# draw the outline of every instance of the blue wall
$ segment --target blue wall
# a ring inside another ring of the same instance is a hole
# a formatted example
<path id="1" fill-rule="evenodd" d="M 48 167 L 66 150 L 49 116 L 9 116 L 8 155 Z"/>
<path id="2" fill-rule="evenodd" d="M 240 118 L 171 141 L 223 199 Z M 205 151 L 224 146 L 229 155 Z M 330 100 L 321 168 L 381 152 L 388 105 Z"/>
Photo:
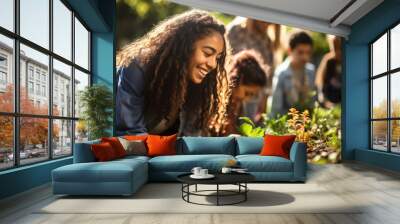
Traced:
<path id="1" fill-rule="evenodd" d="M 92 46 L 92 63 L 91 67 L 92 71 L 92 83 L 102 83 L 113 89 L 114 77 L 115 43 L 115 0 L 66 0 L 71 6 L 80 16 L 89 27 L 92 32 L 92 36 L 91 40 Z M 56 168 L 62 166 L 72 163 L 72 157 L 49 161 L 42 163 L 21 167 L 0 172 L 0 199 L 28 190 L 51 181 L 51 171 Z"/>
<path id="2" fill-rule="evenodd" d="M 396 155 L 391 155 L 389 160 L 387 153 L 385 153 L 369 150 L 370 133 L 369 114 L 369 57 L 369 44 L 378 36 L 384 32 L 391 26 L 400 21 L 400 0 L 386 0 L 372 11 L 365 16 L 351 27 L 351 33 L 348 40 L 345 43 L 345 61 L 344 86 L 343 117 L 343 158 L 346 160 L 356 160 L 389 169 L 395 170 L 399 170 L 400 165 L 400 157 Z"/>
<path id="3" fill-rule="evenodd" d="M 51 180 L 51 170 L 61 166 L 67 165 L 72 163 L 72 157 L 57 160 L 49 161 L 42 163 L 35 164 L 14 169 L 0 172 L 0 199 L 16 194 L 44 184 Z"/>

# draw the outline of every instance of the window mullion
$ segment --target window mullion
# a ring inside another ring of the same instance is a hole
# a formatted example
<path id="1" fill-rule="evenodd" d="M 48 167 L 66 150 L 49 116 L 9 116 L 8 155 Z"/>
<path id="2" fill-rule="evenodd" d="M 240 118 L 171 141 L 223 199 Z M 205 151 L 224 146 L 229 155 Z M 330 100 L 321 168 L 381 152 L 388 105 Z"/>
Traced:
<path id="1" fill-rule="evenodd" d="M 49 62 L 48 81 L 49 85 L 48 86 L 48 93 L 49 103 L 48 101 L 49 107 L 48 112 L 50 117 L 48 120 L 48 145 L 49 159 L 53 159 L 53 121 L 52 117 L 53 113 L 53 63 L 53 59 L 52 55 L 49 55 Z M 53 52 L 53 0 L 49 0 L 49 48 L 50 52 Z"/>
<path id="2" fill-rule="evenodd" d="M 72 34 L 71 43 L 71 57 L 73 66 L 71 67 L 72 71 L 71 76 L 71 89 L 72 93 L 71 97 L 72 99 L 71 112 L 71 117 L 75 118 L 75 19 L 74 21 L 75 16 L 75 12 L 73 10 L 72 12 L 71 19 L 72 27 L 71 31 L 72 29 L 71 36 Z M 74 155 L 75 146 L 75 130 L 76 122 L 78 121 L 73 120 L 71 126 L 72 126 L 71 135 L 71 145 L 72 155 Z"/>
<path id="3" fill-rule="evenodd" d="M 387 82 L 388 88 L 387 86 L 388 91 L 387 94 L 388 100 L 387 107 L 388 113 L 388 117 L 390 118 L 392 117 L 391 106 L 391 75 L 392 74 L 388 73 L 387 77 Z M 391 37 L 390 36 L 391 34 L 389 29 L 387 33 L 387 71 L 390 71 L 390 41 Z M 392 144 L 391 136 L 392 120 L 388 121 L 388 142 L 389 140 L 388 147 L 388 152 L 391 152 L 391 148 Z"/>
<path id="4" fill-rule="evenodd" d="M 20 104 L 19 106 L 20 96 L 20 46 L 19 39 L 15 37 L 14 42 L 14 69 L 13 67 L 14 75 L 14 112 L 19 114 L 20 110 Z M 13 137 L 14 143 L 14 166 L 20 166 L 20 155 L 19 151 L 20 147 L 20 118 L 15 116 L 14 117 L 14 127 L 13 131 L 14 131 Z M 20 5 L 20 0 L 14 0 L 14 30 L 18 36 L 20 32 L 20 17 L 19 13 Z"/>

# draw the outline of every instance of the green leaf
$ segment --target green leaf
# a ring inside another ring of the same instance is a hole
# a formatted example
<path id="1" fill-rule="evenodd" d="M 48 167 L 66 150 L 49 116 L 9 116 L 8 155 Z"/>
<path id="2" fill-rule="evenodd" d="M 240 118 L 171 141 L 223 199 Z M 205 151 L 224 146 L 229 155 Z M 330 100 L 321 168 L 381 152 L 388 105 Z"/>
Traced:
<path id="1" fill-rule="evenodd" d="M 255 127 L 255 125 L 253 121 L 248 117 L 239 117 L 239 120 L 247 123 L 253 125 L 251 126 Z"/>
<path id="2" fill-rule="evenodd" d="M 250 125 L 246 123 L 243 124 L 239 126 L 239 131 L 242 135 L 246 136 L 250 136 L 253 129 L 254 128 Z"/>

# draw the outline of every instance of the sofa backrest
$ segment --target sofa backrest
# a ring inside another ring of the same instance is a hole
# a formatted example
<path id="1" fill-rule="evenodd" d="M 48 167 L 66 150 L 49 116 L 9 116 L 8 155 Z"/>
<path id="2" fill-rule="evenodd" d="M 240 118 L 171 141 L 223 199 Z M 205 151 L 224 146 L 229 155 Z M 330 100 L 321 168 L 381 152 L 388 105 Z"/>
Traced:
<path id="1" fill-rule="evenodd" d="M 262 137 L 236 137 L 236 155 L 251 154 L 258 154 L 260 153 L 263 146 L 264 140 Z"/>
<path id="2" fill-rule="evenodd" d="M 261 137 L 196 137 L 179 137 L 176 144 L 177 150 L 177 154 L 187 154 L 191 155 L 200 154 L 223 154 L 232 155 L 255 154 L 259 154 L 263 146 L 264 139 Z M 74 159 L 74 163 L 90 162 L 94 162 L 96 160 L 91 150 L 90 145 L 100 143 L 100 140 L 95 140 L 79 143 L 75 143 L 74 153 L 73 157 Z"/>
<path id="3" fill-rule="evenodd" d="M 75 143 L 74 147 L 73 160 L 74 163 L 80 163 L 91 162 L 95 162 L 96 160 L 92 151 L 91 150 L 91 145 L 100 143 L 100 140 L 95 140 L 91 141 L 88 141 L 79 143 Z"/>
<path id="4" fill-rule="evenodd" d="M 232 137 L 181 137 L 177 142 L 177 154 L 188 154 L 192 155 L 199 154 L 220 154 L 235 155 L 235 139 Z"/>

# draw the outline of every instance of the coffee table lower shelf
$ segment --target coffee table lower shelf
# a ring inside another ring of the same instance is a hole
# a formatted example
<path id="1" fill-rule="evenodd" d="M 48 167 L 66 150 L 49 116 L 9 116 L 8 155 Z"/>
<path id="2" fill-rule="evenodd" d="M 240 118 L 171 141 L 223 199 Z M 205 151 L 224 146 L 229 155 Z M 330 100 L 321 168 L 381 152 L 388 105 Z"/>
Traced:
<path id="1" fill-rule="evenodd" d="M 217 189 L 213 190 L 198 190 L 197 184 L 194 184 L 182 183 L 182 189 L 181 187 L 182 195 L 182 199 L 187 202 L 190 203 L 200 205 L 216 206 L 233 205 L 241 203 L 247 201 L 247 193 L 249 190 L 246 183 L 228 184 L 230 185 L 234 185 L 238 186 L 238 190 L 232 190 L 220 189 L 220 185 L 227 185 L 225 184 L 215 184 Z M 194 202 L 190 200 L 191 196 L 216 197 L 216 204 L 209 204 Z M 227 203 L 221 203 L 221 197 L 238 197 L 236 196 L 240 196 L 239 200 L 233 202 Z M 195 190 L 194 191 L 190 191 L 190 186 L 195 186 Z M 207 194 L 204 192 L 214 192 L 217 194 Z"/>

